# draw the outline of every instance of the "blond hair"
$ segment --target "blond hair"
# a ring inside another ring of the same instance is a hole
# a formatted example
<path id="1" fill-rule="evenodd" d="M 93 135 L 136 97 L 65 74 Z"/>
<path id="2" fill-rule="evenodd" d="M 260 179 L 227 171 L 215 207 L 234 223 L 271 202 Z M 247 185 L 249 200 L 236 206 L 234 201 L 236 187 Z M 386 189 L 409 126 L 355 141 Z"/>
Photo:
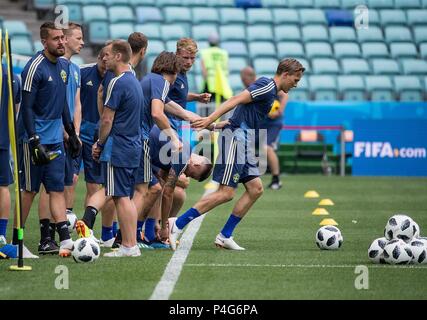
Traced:
<path id="1" fill-rule="evenodd" d="M 193 39 L 189 38 L 182 38 L 178 40 L 176 46 L 176 51 L 177 53 L 182 50 L 188 51 L 188 52 L 192 54 L 196 54 L 198 52 L 198 48 L 196 43 Z"/>

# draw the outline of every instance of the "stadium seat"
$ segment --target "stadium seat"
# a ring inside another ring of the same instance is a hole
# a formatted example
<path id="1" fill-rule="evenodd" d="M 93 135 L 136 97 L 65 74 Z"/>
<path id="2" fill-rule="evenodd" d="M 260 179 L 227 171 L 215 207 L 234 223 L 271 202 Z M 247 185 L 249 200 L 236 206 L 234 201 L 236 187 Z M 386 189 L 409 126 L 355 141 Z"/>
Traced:
<path id="1" fill-rule="evenodd" d="M 400 101 L 423 101 L 423 96 L 422 91 L 423 93 L 421 82 L 419 78 L 415 76 L 395 76 L 394 79 L 395 91 L 398 95 Z"/>
<path id="2" fill-rule="evenodd" d="M 217 9 L 216 8 L 204 7 L 195 7 L 197 8 L 192 8 L 192 12 L 193 24 L 200 24 L 204 23 L 217 24 L 220 22 Z"/>
<path id="3" fill-rule="evenodd" d="M 248 42 L 255 41 L 273 41 L 274 37 L 273 35 L 273 31 L 270 25 L 251 25 L 247 27 L 247 40 Z"/>
<path id="4" fill-rule="evenodd" d="M 415 26 L 413 29 L 414 35 L 414 39 L 417 45 L 424 42 L 427 42 L 427 26 Z"/>
<path id="5" fill-rule="evenodd" d="M 276 50 L 274 45 L 272 42 L 260 41 L 256 41 L 254 42 L 250 42 L 249 45 L 249 50 L 250 58 L 252 59 L 260 57 L 268 57 L 275 58 L 276 56 Z"/>
<path id="6" fill-rule="evenodd" d="M 156 0 L 129 0 L 129 4 L 136 8 L 136 7 L 143 6 L 155 6 L 156 2 Z M 92 0 L 88 0 L 86 1 L 90 1 Z"/>
<path id="7" fill-rule="evenodd" d="M 38 40 L 33 42 L 34 52 L 38 52 L 44 50 L 44 48 L 40 41 Z"/>
<path id="8" fill-rule="evenodd" d="M 109 28 L 109 23 L 106 21 L 93 21 L 89 23 L 89 42 L 93 45 L 103 45 L 106 41 L 110 39 Z"/>
<path id="9" fill-rule="evenodd" d="M 164 7 L 177 6 L 181 6 L 182 4 L 182 0 L 156 0 L 156 5 L 159 7 Z"/>
<path id="10" fill-rule="evenodd" d="M 157 40 L 153 40 L 148 42 L 147 53 L 150 56 L 155 56 L 159 55 L 162 51 L 165 51 L 165 46 L 163 42 L 164 41 Z"/>
<path id="11" fill-rule="evenodd" d="M 276 26 L 274 29 L 275 40 L 276 42 L 285 41 L 301 41 L 301 33 L 299 27 L 294 25 L 284 25 L 280 26 Z"/>
<path id="12" fill-rule="evenodd" d="M 391 56 L 394 58 L 417 58 L 418 55 L 416 45 L 415 47 L 414 43 L 409 42 L 407 43 L 392 43 L 390 44 L 390 48 Z M 421 50 L 421 45 L 420 47 L 420 52 Z"/>
<path id="13" fill-rule="evenodd" d="M 220 8 L 219 11 L 220 22 L 222 25 L 235 23 L 238 24 L 245 24 L 246 22 L 246 15 L 244 9 L 238 8 Z"/>
<path id="14" fill-rule="evenodd" d="M 407 13 L 407 16 L 408 24 L 412 26 L 419 25 L 426 25 L 427 23 L 427 10 L 422 10 L 419 9 L 415 10 L 407 10 L 406 15 Z"/>
<path id="15" fill-rule="evenodd" d="M 252 24 L 259 24 L 257 23 L 264 24 L 271 24 L 273 21 L 273 17 L 270 9 L 264 8 L 250 8 L 246 10 L 246 18 L 247 24 L 251 25 Z"/>
<path id="16" fill-rule="evenodd" d="M 97 5 L 86 5 L 88 6 L 83 6 L 82 10 L 83 18 L 84 23 L 89 23 L 93 21 L 99 21 L 108 20 L 108 14 L 107 10 L 105 6 Z"/>
<path id="17" fill-rule="evenodd" d="M 109 21 L 112 23 L 123 22 L 129 22 L 134 23 L 135 19 L 133 11 L 131 7 L 125 6 L 113 6 L 108 8 L 109 17 Z"/>
<path id="18" fill-rule="evenodd" d="M 247 57 L 248 55 L 248 49 L 246 43 L 247 42 L 239 41 L 222 41 L 221 44 L 221 48 L 222 48 L 228 52 L 230 57 L 233 56 L 238 56 Z"/>
<path id="19" fill-rule="evenodd" d="M 244 67 L 248 66 L 248 63 L 246 59 L 241 57 L 229 57 L 229 72 L 231 73 L 236 72 L 240 73 L 240 72 Z"/>
<path id="20" fill-rule="evenodd" d="M 415 59 L 400 59 L 401 62 L 403 70 L 403 74 L 408 75 L 423 75 L 427 74 L 427 62 L 423 60 Z"/>
<path id="21" fill-rule="evenodd" d="M 365 86 L 364 81 L 362 76 L 356 75 L 350 75 L 346 76 L 338 76 L 337 82 L 340 94 L 341 94 L 341 99 L 347 101 L 362 101 L 366 100 L 365 90 Z"/>
<path id="22" fill-rule="evenodd" d="M 369 22 L 369 28 L 372 26 L 378 26 L 380 25 L 380 21 L 379 12 L 376 10 L 370 7 L 369 8 L 368 15 L 369 21 L 364 21 L 363 19 L 359 22 L 361 23 L 365 23 Z M 361 10 L 353 10 L 360 4 L 358 4 L 352 8 L 355 21 L 356 22 L 358 22 L 358 15 L 362 14 Z"/>
<path id="23" fill-rule="evenodd" d="M 173 40 L 170 40 L 165 42 L 165 47 L 166 51 L 173 52 L 177 51 L 176 50 L 176 45 L 177 41 Z"/>
<path id="24" fill-rule="evenodd" d="M 333 57 L 331 45 L 327 42 L 307 42 L 309 43 L 305 43 L 305 50 L 306 54 L 309 59 L 315 58 L 322 57 L 330 58 Z"/>
<path id="25" fill-rule="evenodd" d="M 113 39 L 120 39 L 127 40 L 129 35 L 130 34 L 134 32 L 134 29 L 133 24 L 129 23 L 113 23 L 115 24 L 110 24 L 110 37 Z"/>
<path id="26" fill-rule="evenodd" d="M 408 27 L 400 26 L 388 26 L 390 27 L 385 27 L 385 37 L 388 44 L 392 43 L 393 42 L 411 42 L 412 40 L 412 35 L 410 30 Z"/>
<path id="27" fill-rule="evenodd" d="M 156 7 L 150 7 L 146 6 L 148 7 L 137 7 L 136 10 L 136 14 L 137 22 L 139 23 L 143 23 L 154 22 L 161 23 L 164 21 L 162 13 L 160 9 Z"/>
<path id="28" fill-rule="evenodd" d="M 342 73 L 346 75 L 366 74 L 370 74 L 370 69 L 368 64 L 366 60 L 365 59 L 349 58 L 344 58 L 346 59 L 341 59 Z"/>
<path id="29" fill-rule="evenodd" d="M 74 63 L 78 65 L 82 65 L 85 64 L 84 60 L 81 56 L 77 55 L 73 55 L 75 56 L 72 56 L 70 60 Z"/>
<path id="30" fill-rule="evenodd" d="M 420 8 L 421 6 L 420 0 L 395 0 L 395 6 L 396 8 L 405 9 L 416 8 Z"/>
<path id="31" fill-rule="evenodd" d="M 366 83 L 366 87 L 370 94 L 370 99 L 373 101 L 391 101 L 395 100 L 394 98 L 392 81 L 390 77 L 386 76 L 367 76 L 365 79 Z"/>
<path id="32" fill-rule="evenodd" d="M 353 42 L 338 42 L 340 43 L 336 43 L 332 46 L 334 47 L 335 58 L 339 59 L 344 58 L 357 58 L 361 57 L 361 53 L 360 48 L 358 44 Z"/>
<path id="33" fill-rule="evenodd" d="M 297 87 L 293 89 L 289 92 L 289 100 L 296 101 L 306 101 L 310 100 L 310 97 L 308 83 L 308 78 L 305 74 L 298 83 Z"/>
<path id="34" fill-rule="evenodd" d="M 337 100 L 337 90 L 336 92 L 337 85 L 336 80 L 334 76 L 322 75 L 313 75 L 309 77 L 310 90 L 315 100 L 332 101 Z"/>
<path id="35" fill-rule="evenodd" d="M 298 58 L 297 60 L 300 62 L 305 69 L 304 75 L 305 75 L 309 74 L 308 75 L 312 73 L 311 64 L 310 65 L 309 61 L 304 58 Z"/>
<path id="36" fill-rule="evenodd" d="M 189 8 L 185 7 L 166 7 L 163 9 L 164 17 L 164 21 L 168 23 L 191 23 L 192 21 L 191 11 Z"/>
<path id="37" fill-rule="evenodd" d="M 371 62 L 373 73 L 373 74 L 378 75 L 395 75 L 400 74 L 399 66 L 398 64 L 395 60 L 389 59 L 372 59 Z"/>
<path id="38" fill-rule="evenodd" d="M 287 0 L 288 4 L 289 7 L 294 8 L 312 8 L 314 5 L 314 0 Z"/>
<path id="39" fill-rule="evenodd" d="M 367 42 L 383 42 L 384 40 L 382 31 L 379 27 L 375 26 L 369 26 L 369 28 L 367 29 L 357 29 L 356 32 L 358 40 L 360 43 Z"/>
<path id="40" fill-rule="evenodd" d="M 259 58 L 253 60 L 253 66 L 257 75 L 260 76 L 271 74 L 273 74 L 276 72 L 278 64 L 278 60 L 274 58 Z"/>
<path id="41" fill-rule="evenodd" d="M 17 20 L 4 20 L 3 23 L 3 28 L 7 29 L 11 38 L 18 36 L 32 37 L 31 36 L 31 34 L 27 28 L 25 22 Z"/>
<path id="42" fill-rule="evenodd" d="M 37 11 L 42 10 L 48 10 L 54 8 L 55 4 L 55 0 L 33 0 L 33 3 L 34 7 Z M 40 15 L 39 18 L 41 18 Z"/>
<path id="43" fill-rule="evenodd" d="M 364 58 L 388 58 L 389 56 L 388 48 L 384 42 L 367 42 L 369 43 L 365 43 L 361 44 L 362 52 Z"/>
<path id="44" fill-rule="evenodd" d="M 263 7 L 272 8 L 279 8 L 283 7 L 285 3 L 284 0 L 262 0 L 262 3 Z"/>
<path id="45" fill-rule="evenodd" d="M 193 25 L 192 28 L 192 36 L 196 42 L 202 40 L 207 41 L 210 35 L 214 33 L 218 34 L 218 30 L 216 26 L 217 25 L 208 24 L 204 25 Z"/>
<path id="46" fill-rule="evenodd" d="M 82 7 L 80 3 L 81 2 L 67 2 L 70 0 L 63 0 L 64 2 L 63 4 L 67 6 L 68 10 L 69 18 L 69 20 L 77 23 L 81 23 L 83 22 Z M 60 4 L 58 1 L 57 4 Z"/>
<path id="47" fill-rule="evenodd" d="M 327 9 L 329 10 L 325 10 L 325 17 L 329 26 L 342 26 L 353 27 L 354 25 L 354 21 L 353 12 L 349 11 L 350 10 L 338 9 Z"/>
<path id="48" fill-rule="evenodd" d="M 235 5 L 235 1 L 233 0 L 207 0 L 209 6 L 218 7 L 234 7 Z"/>
<path id="49" fill-rule="evenodd" d="M 81 0 L 81 4 L 84 5 L 106 5 L 106 4 L 105 0 Z"/>
<path id="50" fill-rule="evenodd" d="M 207 5 L 206 0 L 182 0 L 182 5 L 185 7 L 191 8 L 196 7 L 206 7 Z"/>
<path id="51" fill-rule="evenodd" d="M 187 77 L 189 92 L 200 92 L 197 86 L 197 85 L 194 74 L 188 73 L 187 72 Z"/>
<path id="52" fill-rule="evenodd" d="M 330 40 L 333 43 L 344 41 L 343 42 L 357 41 L 356 35 L 355 31 L 353 27 L 346 27 L 342 26 L 336 27 L 333 26 L 329 28 Z"/>
<path id="53" fill-rule="evenodd" d="M 135 27 L 135 31 L 140 32 L 142 32 L 150 41 L 153 40 L 161 40 L 160 25 L 156 23 L 147 23 L 145 24 L 136 24 Z"/>
<path id="54" fill-rule="evenodd" d="M 272 10 L 273 17 L 273 21 L 275 25 L 292 24 L 298 25 L 300 24 L 298 12 L 296 9 L 280 8 Z"/>
<path id="55" fill-rule="evenodd" d="M 183 26 L 179 24 L 165 24 L 160 26 L 160 30 L 162 38 L 164 41 L 173 40 L 177 40 L 184 37 L 188 37 L 190 35 L 186 34 L 185 30 Z"/>
<path id="56" fill-rule="evenodd" d="M 193 70 L 196 75 L 200 75 L 202 74 L 201 61 L 199 57 L 197 59 L 196 57 L 195 63 L 193 65 L 192 72 Z"/>
<path id="57" fill-rule="evenodd" d="M 327 30 L 325 26 L 321 25 L 308 25 L 302 27 L 302 34 L 304 42 L 313 41 L 329 41 L 328 31 Z"/>
<path id="58" fill-rule="evenodd" d="M 341 7 L 341 3 L 340 0 L 314 0 L 314 7 L 319 8 L 339 8 Z"/>
<path id="59" fill-rule="evenodd" d="M 294 41 L 295 42 L 279 42 L 277 45 L 278 59 L 282 59 L 286 57 L 292 57 L 296 58 L 301 57 L 305 57 L 305 54 L 304 49 L 302 44 Z"/>
<path id="60" fill-rule="evenodd" d="M 407 24 L 406 15 L 404 11 L 403 10 L 389 9 L 383 9 L 385 10 L 380 10 L 379 15 L 380 13 L 380 19 L 381 23 L 383 26 L 396 25 L 405 25 Z"/>
<path id="61" fill-rule="evenodd" d="M 394 5 L 393 1 L 387 0 L 368 0 L 368 7 L 379 9 L 386 8 L 393 8 L 394 6 Z"/>
<path id="62" fill-rule="evenodd" d="M 427 43 L 424 43 L 420 44 L 420 57 L 423 59 L 427 60 Z"/>
<path id="63" fill-rule="evenodd" d="M 34 55 L 34 51 L 33 44 L 30 39 L 26 36 L 13 36 L 15 37 L 11 37 L 10 41 L 13 52 L 15 54 L 23 55 L 28 56 L 32 56 Z"/>
<path id="64" fill-rule="evenodd" d="M 366 4 L 367 0 L 363 1 L 359 0 L 341 0 L 341 4 L 342 8 L 353 9 L 359 5 L 364 4 Z"/>
<path id="65" fill-rule="evenodd" d="M 427 0 L 421 0 L 422 4 L 423 9 L 424 8 L 427 8 Z"/>
<path id="66" fill-rule="evenodd" d="M 311 60 L 312 62 L 312 69 L 315 74 L 323 75 L 326 74 L 330 75 L 331 74 L 339 74 L 339 67 L 338 63 L 335 59 L 327 58 L 316 58 Z"/>
<path id="67" fill-rule="evenodd" d="M 219 29 L 220 31 L 220 37 L 221 41 L 225 41 L 236 40 L 245 41 L 247 40 L 246 35 L 246 33 L 244 25 L 241 25 L 238 24 L 234 25 L 221 25 Z"/>
<path id="68" fill-rule="evenodd" d="M 300 9 L 299 12 L 300 23 L 303 25 L 313 24 L 320 25 L 326 25 L 327 23 L 323 10 L 319 9 Z"/>
<path id="69" fill-rule="evenodd" d="M 234 93 L 237 93 L 243 90 L 243 84 L 241 80 L 240 73 L 233 73 L 229 75 L 229 83 L 231 88 Z"/>
<path id="70" fill-rule="evenodd" d="M 113 6 L 120 5 L 118 6 L 125 5 L 130 6 L 129 0 L 104 0 L 105 5 L 110 6 L 108 7 Z"/>

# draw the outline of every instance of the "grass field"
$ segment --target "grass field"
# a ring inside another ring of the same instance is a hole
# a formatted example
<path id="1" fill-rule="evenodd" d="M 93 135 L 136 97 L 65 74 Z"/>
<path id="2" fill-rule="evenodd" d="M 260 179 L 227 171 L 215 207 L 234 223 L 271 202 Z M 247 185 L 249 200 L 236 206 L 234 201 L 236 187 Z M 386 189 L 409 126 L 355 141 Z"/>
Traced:
<path id="1" fill-rule="evenodd" d="M 405 212 L 419 223 L 422 235 L 427 235 L 427 179 L 391 178 L 373 178 L 306 176 L 287 176 L 283 178 L 284 186 L 280 191 L 267 190 L 238 227 L 234 234 L 236 241 L 247 249 L 241 253 L 215 249 L 213 241 L 231 212 L 233 201 L 210 212 L 203 221 L 170 299 L 338 299 L 427 299 L 427 265 L 397 267 L 385 265 L 373 265 L 368 260 L 367 249 L 373 239 L 381 236 L 387 220 L 394 213 Z M 8 267 L 17 261 L 0 260 L 0 299 L 148 299 L 162 276 L 165 268 L 172 256 L 173 251 L 143 251 L 140 258 L 109 259 L 102 257 L 92 264 L 76 264 L 73 260 L 50 256 L 24 262 L 34 267 L 32 272 L 10 272 Z M 304 192 L 315 189 L 322 198 L 331 198 L 336 206 L 326 208 L 332 218 L 338 222 L 344 238 L 343 248 L 337 251 L 320 251 L 315 244 L 314 237 L 323 216 L 312 216 L 312 211 L 317 208 L 318 199 L 304 199 Z M 35 254 L 39 237 L 37 212 L 34 205 L 26 230 L 26 244 Z M 55 288 L 55 268 L 59 265 L 66 265 L 69 271 L 69 290 L 59 290 Z M 355 289 L 356 265 L 367 265 L 369 273 L 369 290 Z M 184 209 L 194 204 L 203 192 L 202 184 L 192 182 Z M 75 212 L 81 217 L 84 192 L 84 186 L 81 182 L 78 187 Z M 97 218 L 96 236 L 100 235 L 100 218 Z"/>

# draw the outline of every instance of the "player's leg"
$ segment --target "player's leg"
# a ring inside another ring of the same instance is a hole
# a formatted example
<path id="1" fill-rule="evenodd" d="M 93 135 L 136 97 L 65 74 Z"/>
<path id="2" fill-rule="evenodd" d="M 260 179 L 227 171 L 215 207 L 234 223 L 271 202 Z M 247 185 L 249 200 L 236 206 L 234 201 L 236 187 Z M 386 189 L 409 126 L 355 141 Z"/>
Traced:
<path id="1" fill-rule="evenodd" d="M 59 248 L 55 240 L 56 224 L 51 214 L 49 196 L 46 192 L 45 188 L 42 185 L 39 193 L 40 195 L 38 207 L 40 227 L 40 240 L 38 250 L 38 254 L 55 254 L 59 253 Z"/>
<path id="2" fill-rule="evenodd" d="M 116 236 L 114 232 L 114 226 L 116 215 L 116 208 L 113 200 L 110 196 L 101 210 L 102 224 L 102 229 L 100 245 L 104 247 L 112 247 Z M 105 190 L 104 193 L 105 195 Z"/>
<path id="3" fill-rule="evenodd" d="M 108 199 L 105 193 L 106 193 L 105 188 L 101 188 L 91 196 L 88 200 L 83 217 L 76 222 L 76 231 L 79 237 L 91 237 L 93 233 L 92 230 L 94 226 L 97 215 L 100 209 L 104 207 Z"/>
<path id="4" fill-rule="evenodd" d="M 0 245 L 6 244 L 6 234 L 9 217 L 10 213 L 11 205 L 10 191 L 8 186 L 13 183 L 13 179 L 12 170 L 9 159 L 9 150 L 4 150 L 0 149 L 0 163 L 3 163 L 0 167 Z"/>
<path id="5" fill-rule="evenodd" d="M 278 157 L 276 153 L 278 143 L 280 135 L 281 123 L 279 125 L 268 128 L 267 135 L 267 151 L 266 149 L 267 157 L 267 162 L 272 176 L 272 180 L 268 187 L 274 190 L 280 189 L 282 185 L 280 181 L 280 165 Z"/>

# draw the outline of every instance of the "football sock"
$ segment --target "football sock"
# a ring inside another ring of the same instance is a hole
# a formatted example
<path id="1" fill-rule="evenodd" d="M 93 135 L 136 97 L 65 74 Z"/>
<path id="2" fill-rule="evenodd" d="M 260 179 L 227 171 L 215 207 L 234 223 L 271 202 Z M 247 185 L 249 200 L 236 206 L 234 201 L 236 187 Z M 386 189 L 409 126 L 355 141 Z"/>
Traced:
<path id="1" fill-rule="evenodd" d="M 7 229 L 8 219 L 0 219 L 0 235 L 3 235 L 6 239 L 6 233 Z"/>
<path id="2" fill-rule="evenodd" d="M 144 224 L 144 220 L 138 220 L 137 223 L 137 230 L 136 235 L 137 241 L 141 241 L 142 240 L 141 237 L 141 232 Z"/>
<path id="3" fill-rule="evenodd" d="M 151 242 L 151 241 L 155 240 L 155 228 L 156 220 L 153 218 L 147 218 L 145 222 L 145 231 L 144 236 L 146 240 Z"/>
<path id="4" fill-rule="evenodd" d="M 198 210 L 194 208 L 191 208 L 188 210 L 176 220 L 176 225 L 179 229 L 183 229 L 186 225 L 194 219 L 199 217 L 200 215 L 199 211 Z"/>
<path id="5" fill-rule="evenodd" d="M 59 235 L 59 238 L 60 242 L 70 239 L 69 230 L 68 231 L 67 221 L 63 221 L 56 224 L 56 229 Z"/>
<path id="6" fill-rule="evenodd" d="M 231 214 L 228 220 L 224 226 L 221 232 L 222 235 L 226 238 L 230 238 L 235 228 L 242 218 L 240 217 L 238 217 L 233 214 Z"/>
<path id="7" fill-rule="evenodd" d="M 113 223 L 112 229 L 113 227 L 112 231 L 113 229 L 113 236 L 116 237 L 117 235 L 118 227 L 118 223 L 119 222 L 115 221 Z"/>
<path id="8" fill-rule="evenodd" d="M 91 229 L 93 229 L 97 213 L 98 213 L 98 209 L 95 208 L 91 206 L 87 206 L 85 210 L 85 211 L 84 215 L 82 219 L 87 226 Z"/>
<path id="9" fill-rule="evenodd" d="M 55 230 L 56 232 L 55 227 L 56 227 L 55 223 L 50 222 L 49 225 L 49 231 L 51 240 L 53 240 L 54 242 L 55 238 Z"/>
<path id="10" fill-rule="evenodd" d="M 272 182 L 274 183 L 278 183 L 279 181 L 279 176 L 277 175 L 273 175 L 272 178 Z"/>
<path id="11" fill-rule="evenodd" d="M 113 238 L 113 229 L 112 225 L 111 227 L 102 226 L 102 233 L 101 238 L 103 241 L 107 241 Z"/>
<path id="12" fill-rule="evenodd" d="M 50 240 L 50 232 L 49 228 L 50 224 L 50 220 L 48 219 L 40 219 L 40 232 L 41 236 L 40 243 L 41 243 L 46 240 Z"/>

